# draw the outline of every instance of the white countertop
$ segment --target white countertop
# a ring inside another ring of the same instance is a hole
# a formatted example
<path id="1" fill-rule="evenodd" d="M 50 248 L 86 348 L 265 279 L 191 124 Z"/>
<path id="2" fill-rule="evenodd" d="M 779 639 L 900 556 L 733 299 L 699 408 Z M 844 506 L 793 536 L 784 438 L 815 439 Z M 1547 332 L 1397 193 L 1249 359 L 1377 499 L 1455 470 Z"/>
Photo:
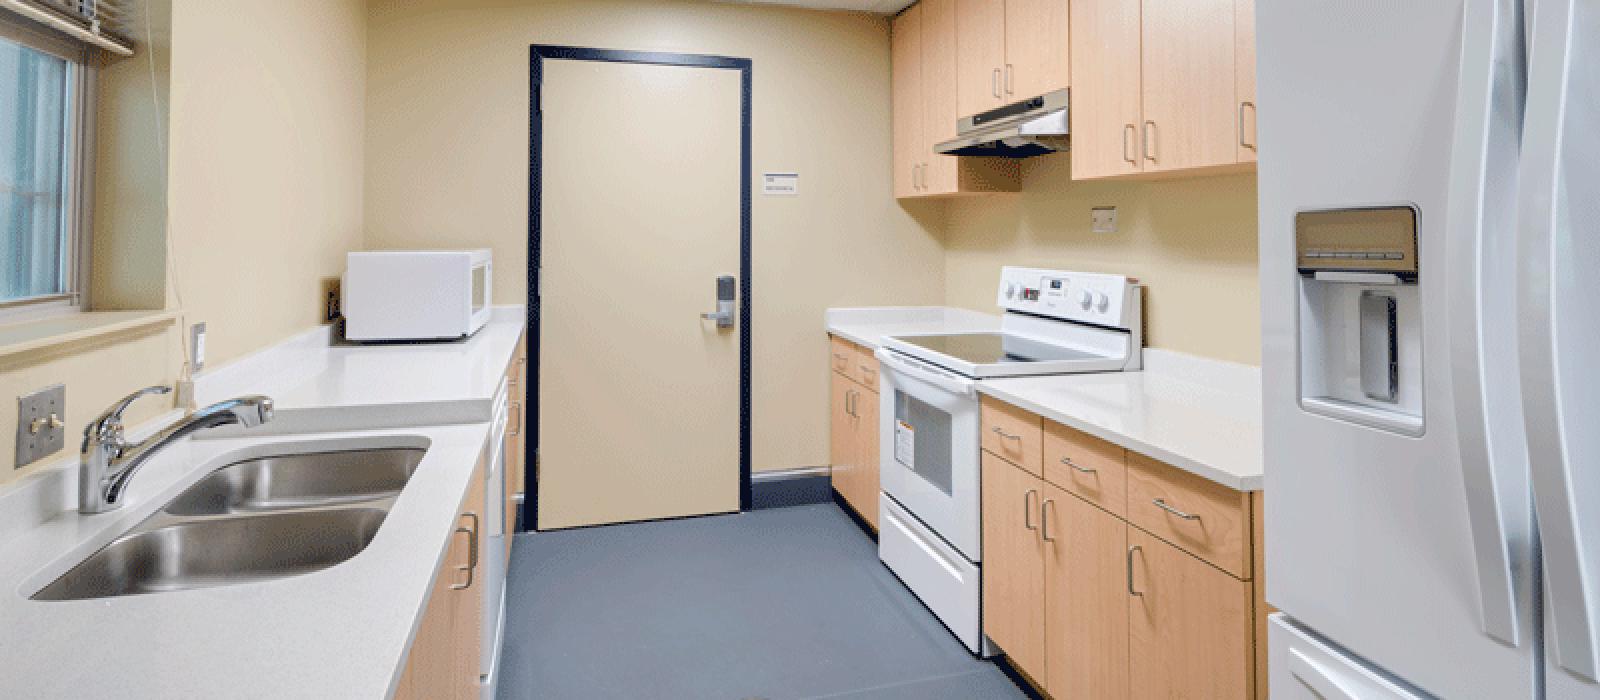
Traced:
<path id="1" fill-rule="evenodd" d="M 1259 368 L 1157 349 L 1144 350 L 1144 371 L 1112 372 L 982 380 L 977 384 L 979 392 L 1243 492 L 1260 490 L 1264 481 Z M 936 307 L 828 310 L 827 331 L 871 347 L 879 346 L 882 336 L 901 333 L 954 332 L 999 328 L 999 318 L 965 310 Z"/>
<path id="2" fill-rule="evenodd" d="M 75 457 L 0 491 L 0 640 L 0 697 L 261 698 L 384 698 L 393 690 L 448 545 L 453 523 L 490 430 L 488 415 L 481 421 L 311 434 L 237 433 L 237 437 L 181 441 L 152 458 L 130 484 L 122 510 L 86 517 L 75 512 Z M 81 601 L 31 601 L 30 595 L 139 522 L 215 468 L 255 455 L 378 446 L 427 446 L 427 452 L 369 545 L 353 558 L 318 572 L 263 582 Z M 520 313 L 506 313 L 469 341 L 443 346 L 325 347 L 317 353 L 292 341 L 228 368 L 234 380 L 278 397 L 280 410 L 302 411 L 345 425 L 393 423 L 400 418 L 448 414 L 458 409 L 489 409 L 522 327 Z M 288 370 L 279 355 L 301 357 L 306 363 Z"/>

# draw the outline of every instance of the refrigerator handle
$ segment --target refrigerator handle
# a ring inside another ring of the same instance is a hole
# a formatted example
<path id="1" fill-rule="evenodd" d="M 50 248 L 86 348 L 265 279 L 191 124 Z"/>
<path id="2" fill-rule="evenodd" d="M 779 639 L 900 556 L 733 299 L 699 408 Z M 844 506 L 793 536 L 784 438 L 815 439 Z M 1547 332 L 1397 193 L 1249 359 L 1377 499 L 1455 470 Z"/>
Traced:
<path id="1" fill-rule="evenodd" d="M 1528 92 L 1520 178 L 1517 302 L 1523 408 L 1533 493 L 1538 515 L 1551 645 L 1556 663 L 1573 673 L 1594 680 L 1600 667 L 1596 634 L 1600 624 L 1600 452 L 1600 367 L 1593 358 L 1600 341 L 1600 248 L 1596 247 L 1595 221 L 1600 221 L 1600 203 L 1594 194 L 1600 182 L 1600 141 L 1594 132 L 1600 95 L 1600 78 L 1590 69 L 1600 58 L 1600 7 L 1588 0 L 1540 0 L 1532 20 Z"/>
<path id="2" fill-rule="evenodd" d="M 1515 300 L 1501 290 L 1512 289 L 1514 269 L 1516 173 L 1523 92 L 1521 31 L 1517 1 L 1467 2 L 1463 23 L 1463 45 L 1447 210 L 1444 275 L 1450 366 L 1459 455 L 1476 567 L 1482 630 L 1490 636 L 1512 646 L 1520 646 L 1518 595 L 1510 542 L 1531 538 L 1531 532 L 1514 530 L 1516 521 L 1528 522 L 1526 464 L 1518 382 L 1515 338 L 1504 330 L 1515 322 Z"/>

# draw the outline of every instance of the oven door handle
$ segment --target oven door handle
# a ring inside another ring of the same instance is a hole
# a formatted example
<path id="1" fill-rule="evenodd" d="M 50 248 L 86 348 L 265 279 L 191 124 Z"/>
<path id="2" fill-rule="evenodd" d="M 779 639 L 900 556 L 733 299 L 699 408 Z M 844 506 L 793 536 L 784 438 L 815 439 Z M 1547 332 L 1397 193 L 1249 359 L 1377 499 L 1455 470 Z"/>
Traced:
<path id="1" fill-rule="evenodd" d="M 958 396 L 972 396 L 975 392 L 976 384 L 974 380 L 954 374 L 879 347 L 875 352 L 880 364 L 902 374 Z"/>

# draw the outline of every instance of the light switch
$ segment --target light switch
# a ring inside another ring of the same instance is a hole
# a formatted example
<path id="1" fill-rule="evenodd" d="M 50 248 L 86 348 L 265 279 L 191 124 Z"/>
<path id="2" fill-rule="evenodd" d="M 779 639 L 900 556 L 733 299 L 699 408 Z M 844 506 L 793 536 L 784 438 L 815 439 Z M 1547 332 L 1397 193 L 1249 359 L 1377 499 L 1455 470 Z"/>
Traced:
<path id="1" fill-rule="evenodd" d="M 191 374 L 198 374 L 203 368 L 205 364 L 206 346 L 206 323 L 202 322 L 191 325 Z"/>
<path id="2" fill-rule="evenodd" d="M 1093 207 L 1091 213 L 1092 231 L 1096 233 L 1117 233 L 1117 219 L 1115 207 Z"/>
<path id="3" fill-rule="evenodd" d="M 18 398 L 18 418 L 15 454 L 15 467 L 20 468 L 60 451 L 64 447 L 65 425 L 65 385 L 58 384 Z"/>

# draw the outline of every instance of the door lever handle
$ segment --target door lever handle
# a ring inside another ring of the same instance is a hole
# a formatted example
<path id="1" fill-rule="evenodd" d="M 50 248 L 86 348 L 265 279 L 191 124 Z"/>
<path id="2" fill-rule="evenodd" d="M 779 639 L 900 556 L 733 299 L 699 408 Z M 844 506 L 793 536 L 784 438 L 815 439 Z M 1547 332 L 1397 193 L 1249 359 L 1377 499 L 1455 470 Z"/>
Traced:
<path id="1" fill-rule="evenodd" d="M 701 319 L 715 321 L 717 328 L 722 329 L 734 327 L 734 317 L 735 279 L 732 275 L 723 275 L 716 278 L 716 311 L 700 313 Z"/>

